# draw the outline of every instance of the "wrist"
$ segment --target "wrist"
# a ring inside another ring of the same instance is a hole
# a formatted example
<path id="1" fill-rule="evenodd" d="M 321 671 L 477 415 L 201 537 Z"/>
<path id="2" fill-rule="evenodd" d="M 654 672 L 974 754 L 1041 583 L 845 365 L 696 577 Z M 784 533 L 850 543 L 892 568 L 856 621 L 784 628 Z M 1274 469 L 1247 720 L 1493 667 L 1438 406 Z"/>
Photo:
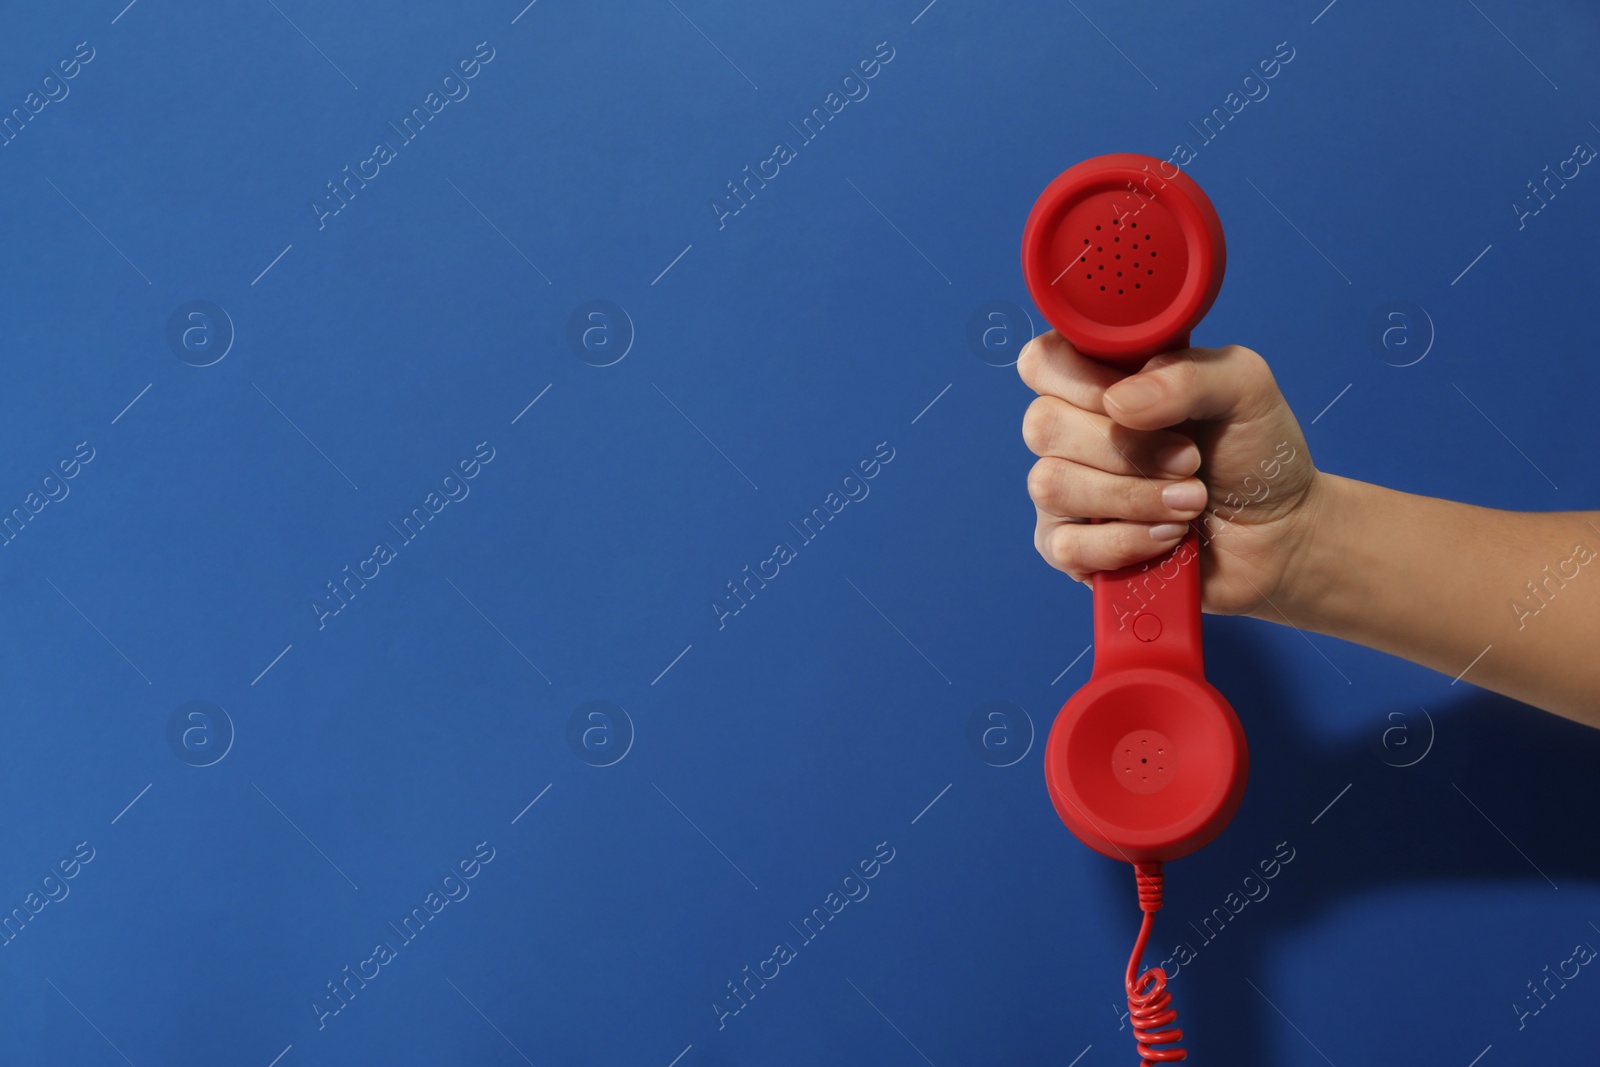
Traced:
<path id="1" fill-rule="evenodd" d="M 1351 571 L 1349 524 L 1360 521 L 1363 505 L 1357 501 L 1364 483 L 1315 470 L 1304 499 L 1294 514 L 1295 530 L 1285 543 L 1288 547 L 1280 578 L 1271 600 L 1252 612 L 1252 617 L 1316 628 L 1318 620 L 1329 612 L 1342 584 L 1348 587 Z"/>

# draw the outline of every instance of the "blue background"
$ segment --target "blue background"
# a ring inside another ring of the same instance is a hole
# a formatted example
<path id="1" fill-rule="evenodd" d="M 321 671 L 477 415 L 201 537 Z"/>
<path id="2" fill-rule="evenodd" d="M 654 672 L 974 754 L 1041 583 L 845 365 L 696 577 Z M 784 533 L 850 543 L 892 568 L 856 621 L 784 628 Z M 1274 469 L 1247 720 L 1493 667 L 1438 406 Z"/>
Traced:
<path id="1" fill-rule="evenodd" d="M 1022 224 L 1037 192 L 1068 164 L 1105 151 L 1166 155 L 1282 41 L 1295 57 L 1187 168 L 1216 202 L 1230 245 L 1228 278 L 1196 344 L 1244 343 L 1267 355 L 1325 471 L 1518 510 L 1594 507 L 1593 332 L 1600 180 L 1589 166 L 1520 230 L 1512 203 L 1581 141 L 1600 146 L 1599 19 L 1581 2 L 1178 4 L 643 0 L 354 4 L 74 1 L 7 12 L 0 42 L 0 112 L 16 107 L 83 40 L 95 56 L 0 152 L 6 390 L 0 405 L 0 506 L 14 509 L 84 440 L 95 456 L 0 552 L 5 723 L 0 909 L 18 908 L 79 841 L 94 855 L 0 951 L 6 1062 L 317 1064 L 1105 1064 L 1134 1058 L 1117 1003 L 1137 916 L 1128 870 L 1081 847 L 1056 820 L 1042 783 L 1041 743 L 1057 708 L 1089 674 L 1089 594 L 1035 555 L 1020 420 L 1030 395 L 1009 365 L 1029 328 L 1014 313 L 983 349 L 968 342 L 973 315 L 995 300 L 1032 310 L 1016 262 Z M 1513 1002 L 1584 940 L 1600 946 L 1594 732 L 1362 648 L 1248 619 L 1207 618 L 1208 670 L 1247 726 L 1254 772 L 1239 818 L 1209 849 L 1172 867 L 1155 943 L 1197 948 L 1172 985 L 1199 1063 L 1527 1063 L 1589 1048 L 1600 984 L 1587 970 L 1520 1028 Z M 711 203 L 884 40 L 895 58 L 722 229 Z M 711 605 L 883 441 L 894 451 L 869 486 L 722 628 Z M 309 206 L 482 41 L 495 58 L 335 216 Z M 334 617 L 310 606 L 485 440 L 495 459 Z M 335 1015 L 311 1007 L 482 841 L 495 858 Z M 811 944 L 790 931 L 883 842 L 895 857 Z M 1285 841 L 1295 858 L 1209 943 L 1191 931 Z M 785 939 L 799 952 L 736 1016 L 711 1007 Z M 1415 303 L 1403 349 L 1373 343 L 1371 324 L 1395 300 Z M 573 347 L 568 319 L 593 299 L 615 304 L 591 342 Z M 212 302 L 194 335 L 169 345 L 168 320 L 195 299 Z M 986 748 L 968 730 L 991 700 L 1015 705 Z"/>

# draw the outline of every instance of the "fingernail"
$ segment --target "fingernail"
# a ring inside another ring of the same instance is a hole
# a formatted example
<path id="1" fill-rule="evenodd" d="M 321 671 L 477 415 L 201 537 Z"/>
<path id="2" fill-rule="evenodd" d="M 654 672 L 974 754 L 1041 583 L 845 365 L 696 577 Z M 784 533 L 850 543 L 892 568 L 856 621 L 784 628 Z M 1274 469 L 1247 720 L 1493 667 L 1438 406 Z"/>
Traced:
<path id="1" fill-rule="evenodd" d="M 1152 541 L 1163 542 L 1177 539 L 1187 532 L 1188 528 L 1187 524 L 1159 524 L 1151 527 L 1149 531 Z"/>
<path id="2" fill-rule="evenodd" d="M 1107 390 L 1106 399 L 1123 412 L 1132 413 L 1149 407 L 1159 399 L 1161 392 L 1160 386 L 1151 380 L 1134 377 L 1118 383 Z"/>
<path id="3" fill-rule="evenodd" d="M 1207 491 L 1201 484 L 1192 481 L 1167 486 L 1162 492 L 1163 503 L 1169 508 L 1175 511 L 1197 511 L 1203 507 L 1207 500 Z"/>
<path id="4" fill-rule="evenodd" d="M 1181 475 L 1193 474 L 1199 467 L 1199 450 L 1195 445 L 1185 442 L 1167 446 L 1156 453 L 1155 460 L 1157 466 L 1166 473 Z"/>

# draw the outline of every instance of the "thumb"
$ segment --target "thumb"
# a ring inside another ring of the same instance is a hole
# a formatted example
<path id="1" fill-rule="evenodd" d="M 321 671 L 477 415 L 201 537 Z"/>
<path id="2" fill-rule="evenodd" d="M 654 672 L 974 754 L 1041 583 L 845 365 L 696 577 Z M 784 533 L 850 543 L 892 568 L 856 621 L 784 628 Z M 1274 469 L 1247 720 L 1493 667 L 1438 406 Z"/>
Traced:
<path id="1" fill-rule="evenodd" d="M 1252 350 L 1236 345 L 1217 348 L 1190 348 L 1156 355 L 1139 371 L 1108 387 L 1104 394 L 1105 411 L 1115 422 L 1133 429 L 1152 430 L 1176 425 L 1188 419 L 1243 421 L 1267 411 L 1281 395 L 1265 360 Z"/>

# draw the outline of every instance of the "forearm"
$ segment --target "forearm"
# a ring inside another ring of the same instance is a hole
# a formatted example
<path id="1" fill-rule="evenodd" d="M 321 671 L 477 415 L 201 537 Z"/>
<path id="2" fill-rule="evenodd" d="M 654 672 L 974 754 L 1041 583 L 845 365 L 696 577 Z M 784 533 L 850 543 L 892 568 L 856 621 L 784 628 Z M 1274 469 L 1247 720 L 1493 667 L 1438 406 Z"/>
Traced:
<path id="1" fill-rule="evenodd" d="M 1410 659 L 1447 675 L 1591 725 L 1600 726 L 1600 513 L 1523 513 L 1495 510 L 1405 493 L 1322 473 L 1314 511 L 1306 516 L 1310 532 L 1278 593 L 1255 616 L 1342 638 Z"/>

